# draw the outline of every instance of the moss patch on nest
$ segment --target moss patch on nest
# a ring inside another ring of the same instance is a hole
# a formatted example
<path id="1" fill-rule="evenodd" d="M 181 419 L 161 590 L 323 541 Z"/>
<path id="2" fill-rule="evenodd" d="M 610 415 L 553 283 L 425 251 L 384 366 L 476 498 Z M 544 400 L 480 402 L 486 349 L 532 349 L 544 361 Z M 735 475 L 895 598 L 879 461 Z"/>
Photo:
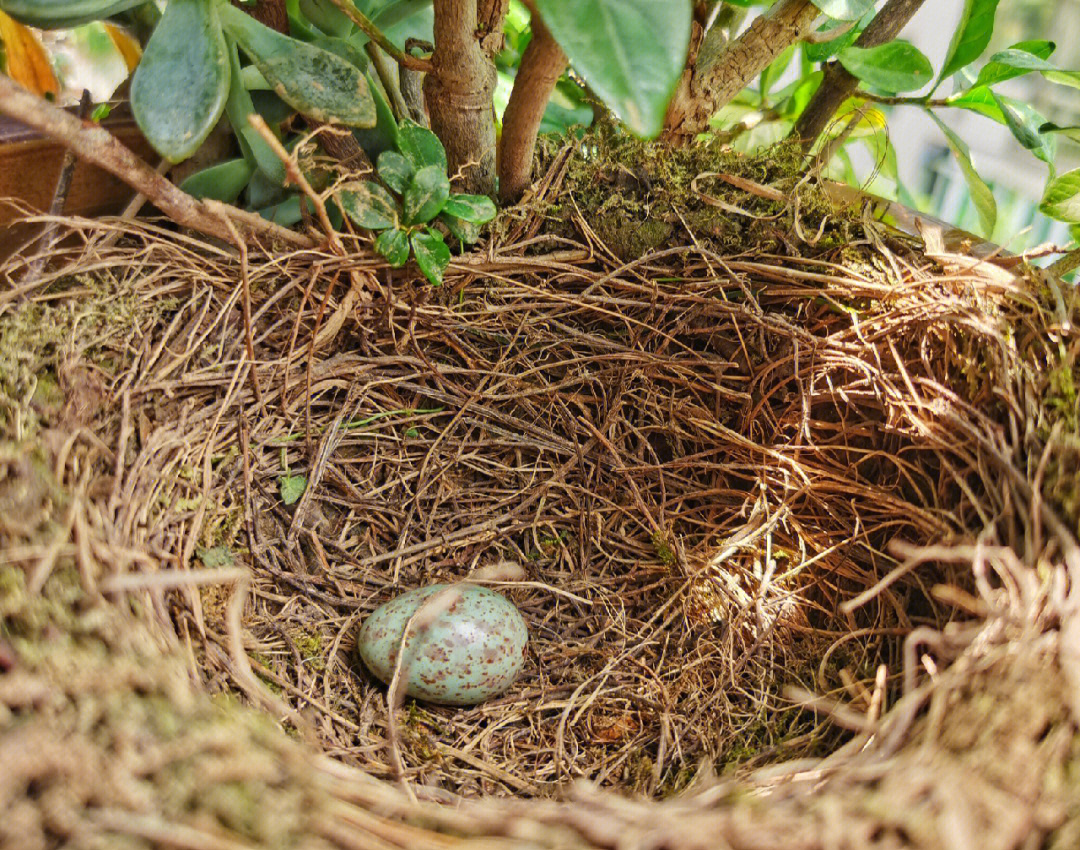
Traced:
<path id="1" fill-rule="evenodd" d="M 173 837 L 183 846 L 220 846 L 212 842 L 249 841 L 267 849 L 319 845 L 311 839 L 324 797 L 313 782 L 309 758 L 285 737 L 269 716 L 243 707 L 231 697 L 209 698 L 196 689 L 182 660 L 126 605 L 112 604 L 83 590 L 78 572 L 68 565 L 55 568 L 39 594 L 27 593 L 23 571 L 5 565 L 0 568 L 0 756 L 5 767 L 0 785 L 0 845 L 19 848 L 84 847 L 149 848 Z"/>
<path id="2" fill-rule="evenodd" d="M 823 254 L 846 245 L 860 233 L 856 212 L 836 208 L 807 176 L 804 156 L 797 144 L 783 143 L 750 157 L 731 150 L 714 138 L 678 148 L 639 140 L 604 129 L 584 137 L 568 165 L 559 201 L 548 205 L 549 231 L 569 235 L 577 217 L 593 230 L 600 241 L 620 259 L 628 263 L 658 250 L 681 245 L 696 245 L 715 254 L 791 253 L 794 241 L 802 242 L 797 253 Z M 549 161 L 555 153 L 549 148 L 541 158 Z M 848 259 L 866 261 L 862 255 Z"/>

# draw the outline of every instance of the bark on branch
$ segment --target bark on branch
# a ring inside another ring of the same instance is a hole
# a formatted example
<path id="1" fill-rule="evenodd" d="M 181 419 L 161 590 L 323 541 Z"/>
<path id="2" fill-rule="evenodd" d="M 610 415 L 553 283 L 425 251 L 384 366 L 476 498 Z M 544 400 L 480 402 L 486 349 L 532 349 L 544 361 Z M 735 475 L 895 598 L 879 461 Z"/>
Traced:
<path id="1" fill-rule="evenodd" d="M 808 34 L 819 14 L 818 9 L 808 0 L 778 0 L 773 6 L 757 18 L 737 38 L 716 50 L 710 49 L 710 32 L 705 32 L 693 66 L 685 71 L 669 106 L 665 122 L 665 136 L 670 142 L 689 138 L 708 129 L 709 119 L 721 108 L 729 102 L 786 48 Z"/>
<path id="2" fill-rule="evenodd" d="M 226 216 L 247 241 L 275 241 L 291 247 L 311 247 L 315 244 L 308 236 L 285 229 L 254 214 L 224 204 L 201 201 L 182 191 L 144 162 L 105 130 L 96 124 L 86 122 L 24 89 L 5 75 L 0 74 L 0 112 L 66 145 L 80 158 L 111 173 L 142 194 L 162 212 L 179 225 L 231 243 L 235 239 L 221 216 Z"/>
<path id="3" fill-rule="evenodd" d="M 494 190 L 496 142 L 493 108 L 496 68 L 481 44 L 476 0 L 434 0 L 434 51 L 431 61 L 431 69 L 424 80 L 424 95 L 432 128 L 446 149 L 451 176 L 461 173 L 464 191 L 489 194 Z"/>
<path id="4" fill-rule="evenodd" d="M 797 122 L 794 133 L 802 142 L 804 150 L 810 150 L 838 109 L 857 89 L 858 80 L 837 62 L 833 61 L 826 65 L 824 78 L 820 87 Z M 857 47 L 867 48 L 879 46 L 895 39 L 903 28 L 923 4 L 924 0 L 889 0 L 854 43 Z"/>
<path id="5" fill-rule="evenodd" d="M 522 57 L 520 67 L 504 114 L 498 161 L 500 200 L 504 203 L 511 203 L 517 200 L 528 186 L 531 176 L 534 151 L 539 127 L 550 96 L 567 65 L 567 57 L 537 15 L 532 21 L 532 38 Z"/>

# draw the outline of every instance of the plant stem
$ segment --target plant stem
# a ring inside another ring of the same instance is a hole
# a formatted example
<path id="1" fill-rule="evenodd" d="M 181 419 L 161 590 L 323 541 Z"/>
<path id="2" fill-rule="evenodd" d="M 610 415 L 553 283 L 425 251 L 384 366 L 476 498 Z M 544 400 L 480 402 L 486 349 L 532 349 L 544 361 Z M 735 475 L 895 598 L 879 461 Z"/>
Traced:
<path id="1" fill-rule="evenodd" d="M 314 240 L 268 221 L 257 215 L 223 204 L 200 201 L 179 189 L 143 161 L 100 126 L 86 123 L 62 109 L 31 93 L 4 75 L 0 75 L 0 112 L 72 148 L 76 156 L 114 175 L 145 196 L 161 211 L 179 225 L 228 242 L 232 241 L 232 235 L 219 218 L 219 214 L 226 214 L 246 240 L 274 240 L 292 247 L 312 247 Z"/>
<path id="2" fill-rule="evenodd" d="M 826 65 L 824 80 L 800 117 L 793 132 L 797 138 L 801 139 L 804 150 L 810 150 L 843 102 L 856 91 L 858 80 L 837 62 L 833 61 Z M 893 40 L 923 4 L 924 0 L 889 0 L 855 41 L 855 46 L 862 48 L 876 47 Z"/>
<path id="3" fill-rule="evenodd" d="M 431 70 L 431 62 L 426 59 L 409 55 L 398 48 L 381 32 L 368 17 L 358 10 L 351 0 L 329 0 L 376 44 L 400 65 L 416 71 L 427 73 Z"/>
<path id="4" fill-rule="evenodd" d="M 687 70 L 669 106 L 665 121 L 665 135 L 669 141 L 686 140 L 708 129 L 710 118 L 721 108 L 728 103 L 755 77 L 789 46 L 808 34 L 820 13 L 811 0 L 778 0 L 768 10 L 757 17 L 744 32 L 715 52 L 704 49 L 711 33 L 706 33 L 693 68 Z"/>
<path id="5" fill-rule="evenodd" d="M 567 65 L 567 57 L 537 15 L 532 18 L 532 38 L 522 57 L 520 67 L 504 114 L 498 161 L 500 199 L 504 204 L 516 201 L 528 186 L 531 177 L 533 158 L 538 131 L 548 100 Z"/>
<path id="6" fill-rule="evenodd" d="M 909 97 L 876 95 L 862 90 L 858 90 L 850 93 L 855 96 L 871 102 L 893 106 L 915 106 L 927 108 L 937 108 L 955 106 L 948 98 Z"/>
<path id="7" fill-rule="evenodd" d="M 494 190 L 496 141 L 492 98 L 496 80 L 496 68 L 478 39 L 477 0 L 434 0 L 434 50 L 431 63 L 432 69 L 424 79 L 424 93 L 432 129 L 445 146 L 451 175 L 460 174 L 463 179 L 462 191 L 489 194 Z"/>

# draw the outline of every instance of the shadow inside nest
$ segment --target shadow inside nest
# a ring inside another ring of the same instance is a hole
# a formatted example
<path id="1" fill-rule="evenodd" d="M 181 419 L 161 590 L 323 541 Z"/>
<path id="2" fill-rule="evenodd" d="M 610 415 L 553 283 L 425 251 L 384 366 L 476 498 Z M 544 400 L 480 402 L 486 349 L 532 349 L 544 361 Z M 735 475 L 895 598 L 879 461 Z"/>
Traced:
<path id="1" fill-rule="evenodd" d="M 995 406 L 973 407 L 984 388 L 956 379 L 956 360 L 975 347 L 995 351 L 995 329 L 963 321 L 978 314 L 977 302 L 908 257 L 839 266 L 824 258 L 720 258 L 691 250 L 626 265 L 599 261 L 587 250 L 532 256 L 509 248 L 457 270 L 442 291 L 396 284 L 389 298 L 359 304 L 329 350 L 289 359 L 316 330 L 320 306 L 304 295 L 311 261 L 251 265 L 257 378 L 247 375 L 235 289 L 206 276 L 156 331 L 180 377 L 147 370 L 132 391 L 167 390 L 156 411 L 146 407 L 147 430 L 178 424 L 188 437 L 177 492 L 201 493 L 208 507 L 196 552 L 206 565 L 234 558 L 254 570 L 253 598 L 244 611 L 245 648 L 257 677 L 312 726 L 324 751 L 381 778 L 393 776 L 387 745 L 386 689 L 363 670 L 352 650 L 365 614 L 403 590 L 466 577 L 476 568 L 506 558 L 525 566 L 525 583 L 499 587 L 524 613 L 530 632 L 527 666 L 508 695 L 465 710 L 407 701 L 399 720 L 405 776 L 421 795 L 547 795 L 574 777 L 657 797 L 685 788 L 704 768 L 748 767 L 832 751 L 845 734 L 828 716 L 807 712 L 794 695 L 813 691 L 867 709 L 898 690 L 901 636 L 922 625 L 938 629 L 962 614 L 930 593 L 934 585 L 969 586 L 965 567 L 931 562 L 904 570 L 898 549 L 962 535 L 995 508 L 976 429 L 994 429 Z M 226 629 L 228 590 L 211 586 L 176 600 L 180 633 L 197 644 L 201 673 L 216 689 L 236 688 Z M 968 433 L 951 430 L 948 413 L 962 408 L 975 424 Z M 341 271 L 326 257 L 322 275 Z"/>

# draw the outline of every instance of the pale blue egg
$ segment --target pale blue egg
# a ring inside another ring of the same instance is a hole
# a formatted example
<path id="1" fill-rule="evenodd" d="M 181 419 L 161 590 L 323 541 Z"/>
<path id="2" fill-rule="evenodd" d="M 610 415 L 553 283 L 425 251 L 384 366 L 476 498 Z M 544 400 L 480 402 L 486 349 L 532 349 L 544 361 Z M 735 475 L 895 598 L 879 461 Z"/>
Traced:
<path id="1" fill-rule="evenodd" d="M 418 621 L 430 619 L 424 614 L 410 627 L 404 646 L 403 674 L 407 673 L 407 694 L 421 700 L 448 705 L 472 705 L 506 692 L 523 667 L 528 634 L 524 619 L 516 607 L 500 594 L 483 587 L 467 584 L 453 585 L 439 584 L 407 592 L 380 606 L 366 620 L 357 635 L 357 652 L 373 674 L 387 684 L 391 680 L 406 623 L 426 600 L 443 589 L 454 588 L 446 599 L 449 608 L 436 600 L 432 609 L 438 612 L 426 627 L 417 628 Z"/>

